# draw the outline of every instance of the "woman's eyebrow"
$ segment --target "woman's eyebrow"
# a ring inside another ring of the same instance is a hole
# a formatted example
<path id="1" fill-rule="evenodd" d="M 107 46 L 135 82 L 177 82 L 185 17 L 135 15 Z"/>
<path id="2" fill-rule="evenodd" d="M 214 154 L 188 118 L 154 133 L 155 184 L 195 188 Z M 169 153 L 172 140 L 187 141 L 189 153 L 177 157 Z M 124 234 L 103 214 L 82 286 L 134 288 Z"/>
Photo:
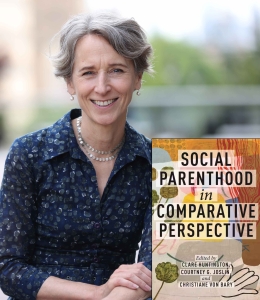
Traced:
<path id="1" fill-rule="evenodd" d="M 110 67 L 122 67 L 127 68 L 129 67 L 125 64 L 121 63 L 112 63 L 107 65 Z M 93 66 L 95 65 L 91 65 L 89 66 L 85 66 L 80 69 L 79 72 L 81 72 L 85 70 L 88 70 L 96 68 Z"/>
<path id="2" fill-rule="evenodd" d="M 129 67 L 125 64 L 121 63 L 113 63 L 108 65 L 111 67 L 112 67 L 118 66 L 119 68 L 119 66 L 127 68 Z"/>
<path id="3" fill-rule="evenodd" d="M 92 65 L 88 66 L 86 66 L 82 67 L 79 71 L 80 72 L 85 70 L 94 69 L 94 66 Z"/>

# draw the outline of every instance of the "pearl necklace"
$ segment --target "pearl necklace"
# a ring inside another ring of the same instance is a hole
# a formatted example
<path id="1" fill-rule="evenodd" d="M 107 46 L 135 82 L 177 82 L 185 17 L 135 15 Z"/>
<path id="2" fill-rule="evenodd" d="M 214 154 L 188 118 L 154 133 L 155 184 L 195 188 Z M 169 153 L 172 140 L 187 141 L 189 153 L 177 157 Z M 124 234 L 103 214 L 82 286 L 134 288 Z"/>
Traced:
<path id="1" fill-rule="evenodd" d="M 85 141 L 84 140 L 81 134 L 81 117 L 78 117 L 77 120 L 76 124 L 78 133 L 78 141 L 81 147 L 83 147 L 91 159 L 102 162 L 110 161 L 114 159 L 119 152 L 125 140 L 125 136 L 123 139 L 116 147 L 109 151 L 103 151 L 95 149 Z M 101 158 L 96 156 L 88 151 L 88 149 L 93 152 L 101 155 L 105 155 L 114 153 L 114 154 L 110 156 L 105 158 Z"/>

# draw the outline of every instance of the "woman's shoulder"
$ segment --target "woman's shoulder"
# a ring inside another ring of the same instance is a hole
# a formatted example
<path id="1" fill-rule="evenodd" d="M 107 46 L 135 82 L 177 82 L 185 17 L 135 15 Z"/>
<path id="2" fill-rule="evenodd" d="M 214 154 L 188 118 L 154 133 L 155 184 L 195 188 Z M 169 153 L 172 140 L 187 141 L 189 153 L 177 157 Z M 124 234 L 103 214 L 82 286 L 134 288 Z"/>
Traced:
<path id="1" fill-rule="evenodd" d="M 10 149 L 9 154 L 16 153 L 14 154 L 23 153 L 28 153 L 29 158 L 33 156 L 38 156 L 40 151 L 42 153 L 51 151 L 52 153 L 59 145 L 59 147 L 66 142 L 66 140 L 72 129 L 70 119 L 70 112 L 63 116 L 63 117 L 53 124 L 47 127 L 24 135 L 15 139 Z"/>
<path id="2" fill-rule="evenodd" d="M 149 147 L 151 147 L 151 139 L 140 133 L 135 129 L 127 122 L 126 123 L 126 134 L 132 136 L 130 137 L 138 140 L 143 143 Z"/>
<path id="3" fill-rule="evenodd" d="M 135 150 L 135 154 L 139 154 L 144 157 L 151 163 L 151 151 L 152 147 L 151 143 L 151 139 L 138 132 L 128 123 L 126 123 L 126 141 L 129 145 L 129 148 L 133 150 L 134 148 Z"/>

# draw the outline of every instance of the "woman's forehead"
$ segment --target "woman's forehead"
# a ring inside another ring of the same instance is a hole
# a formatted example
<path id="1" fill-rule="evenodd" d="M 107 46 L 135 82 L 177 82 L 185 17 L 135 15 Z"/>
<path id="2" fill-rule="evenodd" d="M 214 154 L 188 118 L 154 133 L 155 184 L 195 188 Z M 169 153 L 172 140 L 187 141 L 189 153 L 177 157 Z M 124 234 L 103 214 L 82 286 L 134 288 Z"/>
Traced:
<path id="1" fill-rule="evenodd" d="M 127 59 L 118 53 L 102 36 L 96 35 L 90 34 L 92 35 L 86 35 L 79 40 L 76 46 L 75 53 L 75 63 L 97 63 L 102 60 L 103 60 L 110 64 L 115 64 L 115 63 L 128 65 L 131 64 L 131 60 Z"/>

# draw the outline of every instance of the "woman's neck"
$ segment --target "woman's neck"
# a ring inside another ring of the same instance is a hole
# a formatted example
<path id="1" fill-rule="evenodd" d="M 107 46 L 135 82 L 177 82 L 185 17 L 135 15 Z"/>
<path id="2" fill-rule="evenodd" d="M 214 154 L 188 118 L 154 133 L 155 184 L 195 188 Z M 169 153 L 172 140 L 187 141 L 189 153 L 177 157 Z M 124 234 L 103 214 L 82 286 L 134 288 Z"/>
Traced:
<path id="1" fill-rule="evenodd" d="M 109 151 L 113 149 L 119 145 L 122 141 L 124 137 L 125 128 L 125 124 L 126 120 L 122 120 L 121 122 L 117 122 L 116 124 L 102 125 L 92 122 L 86 117 L 83 115 L 81 119 L 80 125 L 81 131 L 81 135 L 84 141 L 86 142 L 95 149 L 101 151 Z M 73 125 L 75 134 L 77 131 L 77 119 L 73 121 Z"/>

